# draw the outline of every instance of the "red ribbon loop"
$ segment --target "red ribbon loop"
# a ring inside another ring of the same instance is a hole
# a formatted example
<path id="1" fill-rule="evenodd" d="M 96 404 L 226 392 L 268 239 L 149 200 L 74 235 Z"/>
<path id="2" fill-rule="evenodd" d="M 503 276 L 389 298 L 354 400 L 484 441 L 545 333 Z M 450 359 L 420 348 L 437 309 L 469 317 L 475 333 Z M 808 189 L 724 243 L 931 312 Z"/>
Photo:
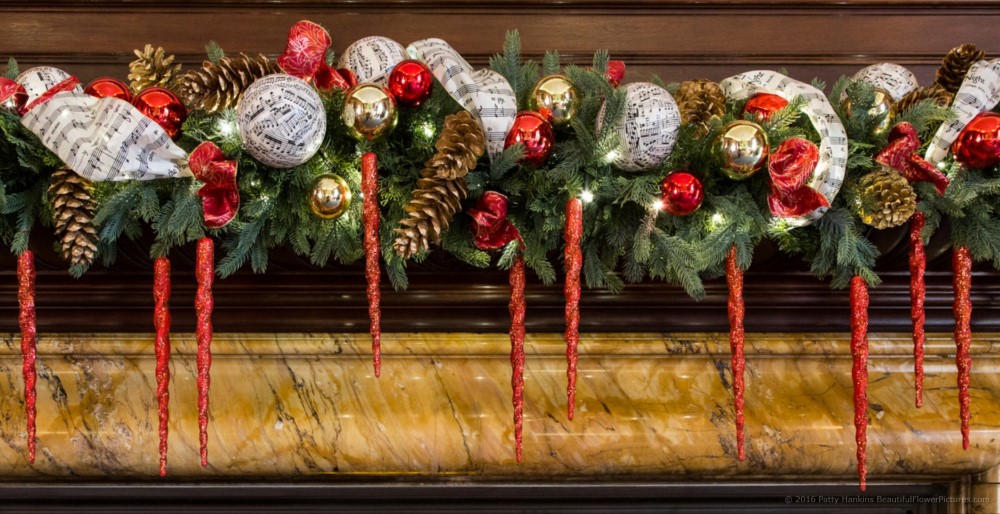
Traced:
<path id="1" fill-rule="evenodd" d="M 771 191 L 768 197 L 769 208 L 773 216 L 783 218 L 804 216 L 821 207 L 828 207 L 829 203 L 825 196 L 806 184 L 807 180 L 815 169 L 819 159 L 819 152 L 816 144 L 801 138 L 790 138 L 781 143 L 770 155 L 768 165 L 771 182 Z"/>
<path id="2" fill-rule="evenodd" d="M 625 65 L 624 61 L 618 60 L 612 60 L 608 62 L 607 70 L 605 76 L 611 84 L 616 88 L 622 83 L 625 75 Z"/>
<path id="3" fill-rule="evenodd" d="M 25 107 L 21 112 L 22 115 L 35 107 L 43 104 L 51 99 L 58 93 L 69 91 L 73 91 L 81 82 L 74 76 L 70 76 L 50 88 L 44 93 L 36 98 Z"/>
<path id="4" fill-rule="evenodd" d="M 289 30 L 287 48 L 277 60 L 277 64 L 285 73 L 313 83 L 321 90 L 338 89 L 346 90 L 352 87 L 349 78 L 345 78 L 339 71 L 326 63 L 326 54 L 332 42 L 330 35 L 322 26 L 310 21 L 302 20 L 293 25 Z"/>
<path id="5" fill-rule="evenodd" d="M 941 196 L 951 181 L 931 163 L 915 153 L 921 147 L 921 142 L 915 128 L 907 122 L 898 123 L 890 132 L 888 145 L 878 153 L 874 160 L 878 163 L 898 171 L 910 182 L 931 182 Z"/>
<path id="6" fill-rule="evenodd" d="M 499 249 L 515 239 L 520 240 L 520 234 L 507 217 L 507 197 L 500 193 L 493 191 L 487 191 L 480 197 L 475 208 L 468 209 L 467 213 L 473 218 L 473 229 L 475 233 L 474 243 L 481 250 Z"/>
<path id="7" fill-rule="evenodd" d="M 234 219 L 239 208 L 240 200 L 236 177 L 237 171 L 237 160 L 226 160 L 224 153 L 214 143 L 206 141 L 200 144 L 189 156 L 188 164 L 195 177 L 205 184 L 199 189 L 198 194 L 202 199 L 204 223 L 207 228 L 221 228 Z"/>

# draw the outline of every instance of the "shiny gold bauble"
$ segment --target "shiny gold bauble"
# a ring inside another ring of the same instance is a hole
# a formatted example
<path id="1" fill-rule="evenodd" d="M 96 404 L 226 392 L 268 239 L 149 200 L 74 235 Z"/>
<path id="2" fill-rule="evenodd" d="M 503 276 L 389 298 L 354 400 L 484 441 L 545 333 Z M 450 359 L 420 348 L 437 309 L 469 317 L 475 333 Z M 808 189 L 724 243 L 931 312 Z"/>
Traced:
<path id="1" fill-rule="evenodd" d="M 541 78 L 534 86 L 530 93 L 528 100 L 530 110 L 538 112 L 548 119 L 556 127 L 564 127 L 569 124 L 578 111 L 580 102 L 580 92 L 566 76 L 559 74 L 552 74 Z"/>
<path id="2" fill-rule="evenodd" d="M 392 131 L 397 124 L 398 116 L 395 100 L 387 90 L 377 85 L 369 83 L 362 83 L 354 87 L 347 92 L 342 115 L 343 120 L 351 136 L 360 141 L 370 141 L 378 139 Z"/>
<path id="3" fill-rule="evenodd" d="M 316 216 L 322 219 L 334 219 L 339 217 L 349 209 L 352 197 L 351 191 L 346 181 L 338 175 L 332 174 L 325 174 L 318 177 L 314 183 L 309 199 L 310 210 Z"/>
<path id="4" fill-rule="evenodd" d="M 895 103 L 890 93 L 883 89 L 879 88 L 875 88 L 875 102 L 873 107 L 868 110 L 868 116 L 874 118 L 885 113 L 883 120 L 872 130 L 876 134 L 880 134 L 886 131 L 892 126 L 896 113 Z M 852 103 L 849 97 L 844 98 L 842 109 L 846 116 L 850 118 L 852 110 Z"/>
<path id="5" fill-rule="evenodd" d="M 767 158 L 768 150 L 768 143 L 765 131 L 756 123 L 745 120 L 736 120 L 723 127 L 715 146 L 724 161 L 723 173 L 733 180 L 744 180 L 754 175 L 763 165 Z"/>

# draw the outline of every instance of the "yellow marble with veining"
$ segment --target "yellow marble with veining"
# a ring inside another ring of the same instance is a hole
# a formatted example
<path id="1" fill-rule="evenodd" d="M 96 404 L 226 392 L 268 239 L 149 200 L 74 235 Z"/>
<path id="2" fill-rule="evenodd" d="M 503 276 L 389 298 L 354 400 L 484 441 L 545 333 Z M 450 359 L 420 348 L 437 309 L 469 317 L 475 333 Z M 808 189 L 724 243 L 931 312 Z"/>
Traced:
<path id="1" fill-rule="evenodd" d="M 585 334 L 581 341 L 576 420 L 568 421 L 565 412 L 565 351 L 560 334 L 538 334 L 527 337 L 524 463 L 514 462 L 508 338 L 502 334 L 384 334 L 382 378 L 373 377 L 368 336 L 361 334 L 216 334 L 213 355 L 208 468 L 198 465 L 198 437 L 193 335 L 173 335 L 169 472 L 170 477 L 253 476 L 291 477 L 324 474 L 409 474 L 544 477 L 556 475 L 756 478 L 766 476 L 853 477 L 855 472 L 850 342 L 847 334 L 747 334 L 746 462 L 736 461 L 728 340 L 725 334 Z M 43 335 L 38 344 L 38 456 L 34 466 L 26 461 L 21 366 L 17 333 L 0 338 L 0 477 L 31 479 L 49 476 L 156 476 L 158 468 L 154 360 L 151 335 Z M 871 336 L 868 466 L 874 479 L 903 475 L 932 477 L 980 472 L 1000 464 L 1000 334 L 978 334 L 973 346 L 971 449 L 962 451 L 953 344 L 949 335 L 930 335 L 927 343 L 924 407 L 913 407 L 912 347 L 908 334 Z"/>

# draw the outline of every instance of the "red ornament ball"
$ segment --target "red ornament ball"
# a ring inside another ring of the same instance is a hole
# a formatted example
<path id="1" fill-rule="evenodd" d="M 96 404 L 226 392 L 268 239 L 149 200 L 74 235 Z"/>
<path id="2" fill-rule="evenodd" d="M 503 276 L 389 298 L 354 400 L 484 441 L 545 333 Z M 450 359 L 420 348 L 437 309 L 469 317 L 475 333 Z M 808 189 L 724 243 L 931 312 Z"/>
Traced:
<path id="1" fill-rule="evenodd" d="M 969 168 L 978 169 L 990 168 L 1000 162 L 1000 115 L 990 112 L 985 112 L 978 115 L 966 125 L 953 144 L 951 149 L 956 160 Z"/>
<path id="2" fill-rule="evenodd" d="M 16 114 L 21 114 L 27 103 L 28 99 L 28 95 L 24 86 L 11 79 L 4 77 L 0 77 L 0 109 L 6 110 Z"/>
<path id="3" fill-rule="evenodd" d="M 698 210 L 704 201 L 704 189 L 699 179 L 686 171 L 675 171 L 666 176 L 661 183 L 661 200 L 665 211 L 676 216 L 687 216 Z"/>
<path id="4" fill-rule="evenodd" d="M 183 123 L 187 115 L 187 110 L 177 96 L 169 90 L 164 88 L 148 88 L 136 95 L 132 102 L 139 111 L 159 124 L 171 138 L 176 138 L 179 134 Z"/>
<path id="5" fill-rule="evenodd" d="M 542 165 L 550 157 L 554 144 L 554 133 L 551 124 L 541 115 L 535 112 L 525 111 L 517 114 L 505 140 L 505 148 L 521 142 L 524 146 L 524 155 L 522 161 L 538 166 Z"/>
<path id="6" fill-rule="evenodd" d="M 131 89 L 123 82 L 117 79 L 108 77 L 96 79 L 88 84 L 84 90 L 84 93 L 99 98 L 112 97 L 131 102 L 133 97 Z"/>
<path id="7" fill-rule="evenodd" d="M 399 104 L 408 107 L 416 107 L 423 103 L 431 94 L 434 79 L 430 69 L 422 62 L 411 58 L 400 62 L 391 70 L 387 85 L 389 90 Z"/>
<path id="8" fill-rule="evenodd" d="M 749 98 L 744 106 L 742 113 L 745 117 L 746 114 L 751 114 L 754 120 L 759 123 L 769 119 L 773 114 L 787 106 L 789 102 L 780 96 L 768 93 L 758 93 Z"/>

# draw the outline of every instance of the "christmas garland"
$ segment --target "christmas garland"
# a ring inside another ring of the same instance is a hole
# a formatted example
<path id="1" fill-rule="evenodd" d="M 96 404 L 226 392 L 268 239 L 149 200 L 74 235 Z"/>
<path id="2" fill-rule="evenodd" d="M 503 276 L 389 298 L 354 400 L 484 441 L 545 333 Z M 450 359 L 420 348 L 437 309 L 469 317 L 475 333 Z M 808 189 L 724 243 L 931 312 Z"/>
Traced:
<path id="1" fill-rule="evenodd" d="M 1000 100 L 1000 65 L 969 44 L 948 52 L 934 84 L 920 88 L 909 70 L 889 63 L 871 66 L 835 84 L 827 97 L 821 84 L 806 84 L 772 71 L 749 71 L 718 83 L 697 79 L 667 86 L 658 80 L 621 85 L 626 66 L 597 51 L 590 67 L 562 66 L 557 52 L 548 52 L 541 64 L 521 58 L 519 36 L 513 31 L 487 69 L 476 70 L 441 39 L 426 39 L 405 47 L 385 37 L 368 37 L 348 46 L 336 67 L 329 34 L 321 27 L 305 20 L 290 28 L 288 48 L 278 57 L 227 55 L 212 42 L 204 66 L 184 72 L 162 48 L 137 50 L 126 84 L 114 78 L 99 79 L 82 89 L 74 77 L 53 67 L 20 71 L 12 58 L 0 86 L 0 238 L 17 254 L 29 456 L 34 457 L 34 264 L 27 237 L 37 224 L 54 229 L 72 275 L 79 277 L 96 261 L 112 265 L 119 240 L 153 232 L 157 396 L 159 401 L 161 473 L 166 473 L 170 269 L 169 250 L 197 241 L 198 401 L 202 465 L 206 465 L 213 279 L 224 279 L 249 263 L 254 272 L 266 272 L 269 250 L 286 245 L 318 266 L 365 260 L 375 375 L 380 374 L 380 279 L 383 269 L 395 289 L 406 289 L 408 261 L 422 262 L 434 246 L 477 268 L 496 266 L 510 272 L 511 355 L 516 456 L 521 461 L 526 268 L 548 285 L 557 279 L 555 259 L 562 249 L 565 269 L 568 419 L 574 416 L 580 285 L 618 292 L 627 284 L 652 279 L 680 284 L 696 300 L 704 296 L 703 280 L 726 275 L 730 290 L 728 303 L 738 458 L 744 459 L 742 278 L 761 239 L 775 240 L 782 251 L 805 258 L 814 273 L 850 290 L 859 477 L 865 485 L 868 287 L 879 284 L 873 268 L 878 252 L 865 233 L 910 222 L 916 404 L 921 406 L 923 338 L 923 243 L 948 219 L 955 253 L 956 333 L 963 443 L 968 448 L 971 262 L 987 260 L 1000 269 L 1000 226 L 995 208 L 1000 190 L 1000 115 L 989 112 Z M 216 267 L 215 242 L 222 250 Z"/>

